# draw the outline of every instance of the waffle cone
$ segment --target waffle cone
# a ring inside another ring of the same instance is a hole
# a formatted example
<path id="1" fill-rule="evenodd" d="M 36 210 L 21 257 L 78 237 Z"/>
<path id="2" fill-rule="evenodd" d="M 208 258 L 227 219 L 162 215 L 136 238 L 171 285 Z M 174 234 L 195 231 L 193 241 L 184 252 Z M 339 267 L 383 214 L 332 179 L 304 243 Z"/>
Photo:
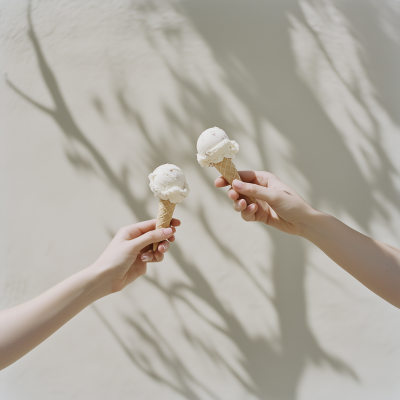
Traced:
<path id="1" fill-rule="evenodd" d="M 169 200 L 165 200 L 159 199 L 159 204 L 157 216 L 156 229 L 167 228 L 169 227 L 171 222 L 174 211 L 176 205 L 175 203 L 171 203 Z M 153 243 L 153 252 L 157 249 L 159 242 L 157 243 Z"/>
<path id="2" fill-rule="evenodd" d="M 233 180 L 236 179 L 242 181 L 234 164 L 231 158 L 225 158 L 220 162 L 218 163 L 213 165 L 221 174 L 230 185 L 232 185 Z M 251 203 L 255 203 L 255 199 L 254 198 L 249 196 L 244 196 L 251 201 L 249 202 Z"/>

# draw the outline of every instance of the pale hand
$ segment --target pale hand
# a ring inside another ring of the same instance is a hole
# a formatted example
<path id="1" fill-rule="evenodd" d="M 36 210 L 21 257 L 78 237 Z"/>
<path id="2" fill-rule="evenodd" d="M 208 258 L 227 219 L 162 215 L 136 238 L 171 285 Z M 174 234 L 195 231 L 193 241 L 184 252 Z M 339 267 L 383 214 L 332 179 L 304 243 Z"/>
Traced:
<path id="1" fill-rule="evenodd" d="M 303 227 L 309 215 L 315 211 L 300 195 L 274 175 L 268 172 L 262 171 L 240 171 L 239 174 L 243 182 L 237 180 L 233 180 L 232 189 L 228 191 L 228 196 L 233 202 L 233 207 L 237 212 L 241 212 L 242 218 L 246 221 L 259 221 L 278 229 L 284 232 L 295 235 L 302 235 Z M 215 187 L 223 187 L 229 185 L 222 176 L 215 180 Z M 248 205 L 245 199 L 240 195 L 250 196 L 256 198 L 256 203 Z"/>
<path id="2" fill-rule="evenodd" d="M 101 256 L 95 263 L 71 276 L 33 299 L 14 307 L 0 312 L 0 370 L 13 363 L 41 343 L 63 325 L 86 307 L 102 297 L 122 289 L 137 278 L 146 272 L 146 262 L 161 261 L 169 247 L 167 239 L 171 242 L 175 240 L 175 227 L 180 225 L 180 220 L 172 220 L 170 228 L 159 229 L 155 230 L 156 220 L 151 220 L 121 228 Z M 153 242 L 160 243 L 155 253 L 149 251 Z"/>
<path id="3" fill-rule="evenodd" d="M 172 219 L 170 228 L 159 229 L 155 230 L 156 221 L 155 219 L 120 228 L 117 233 L 99 259 L 90 267 L 101 273 L 109 281 L 108 289 L 111 293 L 118 292 L 135 280 L 146 273 L 147 266 L 147 262 L 158 262 L 163 260 L 164 254 L 169 248 L 169 242 L 173 242 L 175 239 L 176 226 L 180 226 L 180 221 L 176 219 Z M 152 247 L 152 243 L 160 242 L 156 251 L 153 254 Z"/>

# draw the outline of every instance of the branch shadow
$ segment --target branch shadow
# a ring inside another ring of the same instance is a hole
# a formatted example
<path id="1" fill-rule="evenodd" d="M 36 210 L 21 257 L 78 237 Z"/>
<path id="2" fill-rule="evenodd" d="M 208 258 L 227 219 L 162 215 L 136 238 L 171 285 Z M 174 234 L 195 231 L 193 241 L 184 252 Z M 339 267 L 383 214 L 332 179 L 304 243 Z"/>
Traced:
<path id="1" fill-rule="evenodd" d="M 312 188 L 309 200 L 315 205 L 327 202 L 339 211 L 346 210 L 366 231 L 373 211 L 379 211 L 387 221 L 390 217 L 371 193 L 371 184 L 364 176 L 344 140 L 318 100 L 297 74 L 290 45 L 288 13 L 292 13 L 316 36 L 296 2 L 275 2 L 271 5 L 260 1 L 243 2 L 234 0 L 227 7 L 222 1 L 185 2 L 175 6 L 175 10 L 189 20 L 211 50 L 216 61 L 225 72 L 223 80 L 241 102 L 251 117 L 255 143 L 262 161 L 260 167 L 269 171 L 273 165 L 269 162 L 263 121 L 267 118 L 292 145 L 295 150 L 291 162 L 309 181 Z M 190 342 L 195 344 L 215 362 L 225 367 L 246 390 L 258 398 L 294 400 L 301 376 L 308 360 L 317 365 L 328 365 L 335 371 L 355 381 L 359 380 L 356 372 L 346 363 L 323 349 L 309 326 L 304 285 L 307 256 L 305 247 L 300 239 L 265 230 L 272 240 L 274 250 L 272 280 L 276 295 L 269 296 L 244 265 L 216 235 L 211 226 L 204 208 L 199 207 L 197 214 L 199 223 L 228 262 L 238 265 L 252 283 L 274 307 L 278 316 L 280 332 L 280 351 L 264 337 L 251 337 L 239 318 L 229 311 L 200 270 L 176 243 L 169 252 L 191 284 L 172 284 L 167 288 L 151 277 L 144 278 L 167 297 Z M 6 77 L 7 84 L 20 96 L 53 119 L 70 143 L 65 155 L 76 169 L 91 173 L 104 180 L 121 198 L 138 221 L 153 218 L 146 210 L 147 199 L 137 199 L 129 186 L 126 165 L 120 173 L 115 171 L 104 156 L 78 126 L 62 94 L 57 80 L 44 55 L 33 25 L 29 6 L 28 10 L 29 36 L 38 61 L 42 78 L 53 100 L 53 107 L 47 107 L 25 93 Z M 123 316 L 127 324 L 157 354 L 157 361 L 169 369 L 173 379 L 161 373 L 141 349 L 131 349 L 94 304 L 94 310 L 134 364 L 152 379 L 167 386 L 188 399 L 203 399 L 198 391 L 214 398 L 219 398 L 212 388 L 191 373 L 162 334 L 145 314 L 140 315 L 145 324 L 139 324 L 130 316 Z M 169 104 L 164 104 L 164 113 L 168 119 L 171 131 L 184 132 L 194 149 L 198 133 L 193 127 L 197 124 L 206 127 L 217 124 L 228 130 L 247 129 L 239 119 L 225 117 L 223 100 L 213 91 L 196 85 L 178 69 L 165 60 L 165 64 L 179 89 L 181 103 L 187 117 L 179 116 Z M 221 353 L 207 345 L 187 329 L 174 305 L 175 299 L 183 302 L 200 318 L 235 344 L 240 351 L 239 363 L 250 379 L 244 379 Z M 379 140 L 381 134 L 378 122 L 359 92 L 351 87 L 340 74 L 320 40 L 316 40 L 335 73 L 372 121 L 374 135 L 369 139 L 380 161 L 380 168 L 375 171 L 375 188 L 383 193 L 393 203 L 399 194 L 388 175 L 396 173 Z M 115 99 L 127 121 L 136 124 L 147 144 L 152 150 L 147 163 L 153 166 L 167 162 L 164 150 L 165 142 L 154 140 L 147 129 L 145 118 L 125 99 L 123 90 L 116 89 Z M 210 306 L 224 322 L 224 326 L 216 325 L 197 309 L 188 296 L 188 292 Z M 157 5 L 150 2 L 142 7 L 142 13 L 157 12 Z M 198 174 L 209 186 L 213 184 L 209 176 L 200 168 Z M 96 106 L 101 114 L 105 114 L 104 102 L 96 98 Z M 251 77 L 257 88 L 249 87 L 242 70 Z M 182 160 L 192 164 L 192 156 L 182 154 Z M 218 191 L 219 198 L 227 203 L 226 196 Z M 173 32 L 174 40 L 180 35 L 177 27 Z M 86 150 L 86 156 L 80 155 L 79 146 Z M 238 59 L 242 69 L 235 67 Z M 259 318 L 269 318 L 267 312 Z M 168 29 L 164 36 L 172 36 Z M 339 163 L 336 154 L 342 155 Z M 155 48 L 157 39 L 152 37 Z"/>

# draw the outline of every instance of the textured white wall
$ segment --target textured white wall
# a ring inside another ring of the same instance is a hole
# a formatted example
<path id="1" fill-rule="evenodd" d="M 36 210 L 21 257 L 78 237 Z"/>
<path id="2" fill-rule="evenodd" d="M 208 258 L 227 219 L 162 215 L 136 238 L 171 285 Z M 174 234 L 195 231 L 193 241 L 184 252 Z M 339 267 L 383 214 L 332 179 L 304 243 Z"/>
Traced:
<path id="1" fill-rule="evenodd" d="M 285 400 L 398 399 L 400 395 L 400 311 L 375 296 L 309 244 L 260 225 L 244 223 L 233 210 L 223 191 L 212 187 L 217 171 L 201 169 L 196 161 L 195 140 L 204 129 L 217 124 L 242 146 L 237 161 L 238 168 L 271 170 L 300 192 L 311 204 L 337 216 L 355 228 L 395 246 L 400 246 L 400 79 L 400 2 L 395 0 L 189 1 L 67 0 L 30 2 L 18 0 L 1 0 L 1 10 L 1 253 L 0 297 L 2 309 L 27 300 L 94 261 L 120 226 L 156 216 L 157 202 L 148 188 L 147 174 L 164 162 L 176 163 L 186 172 L 192 194 L 175 212 L 184 223 L 163 265 L 150 265 L 148 274 L 123 291 L 91 306 L 20 361 L 0 373 L 0 398 L 8 400 L 209 399 L 281 399 Z"/>

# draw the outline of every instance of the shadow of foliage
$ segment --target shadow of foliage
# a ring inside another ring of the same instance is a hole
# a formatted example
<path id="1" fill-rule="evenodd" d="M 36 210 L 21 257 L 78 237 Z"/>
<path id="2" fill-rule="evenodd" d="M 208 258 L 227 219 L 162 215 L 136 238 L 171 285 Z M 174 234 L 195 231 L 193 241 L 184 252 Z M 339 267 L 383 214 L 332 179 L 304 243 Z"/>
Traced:
<path id="1" fill-rule="evenodd" d="M 329 203 L 338 211 L 346 210 L 366 231 L 373 212 L 380 212 L 385 219 L 390 218 L 371 192 L 371 185 L 356 162 L 343 137 L 327 115 L 321 103 L 298 75 L 291 47 L 289 14 L 295 16 L 310 31 L 333 72 L 369 117 L 373 127 L 373 134 L 369 139 L 380 162 L 372 177 L 375 187 L 394 203 L 399 194 L 389 176 L 396 172 L 380 141 L 381 131 L 375 115 L 360 92 L 345 80 L 296 1 L 286 2 L 241 1 L 219 2 L 206 0 L 201 2 L 182 2 L 174 6 L 175 12 L 188 19 L 207 45 L 224 73 L 223 80 L 246 109 L 251 118 L 252 135 L 248 134 L 256 146 L 263 169 L 270 170 L 264 126 L 265 119 L 276 127 L 293 148 L 291 163 L 309 182 L 312 189 L 308 199 L 315 205 Z M 190 284 L 176 283 L 166 288 L 153 278 L 144 278 L 171 301 L 172 310 L 175 298 L 184 303 L 191 311 L 233 342 L 240 351 L 239 363 L 250 379 L 244 379 L 217 349 L 208 346 L 187 330 L 182 320 L 182 329 L 190 342 L 216 363 L 223 365 L 248 392 L 261 399 L 295 399 L 299 380 L 308 361 L 318 365 L 326 364 L 339 373 L 357 381 L 358 377 L 351 367 L 321 347 L 308 323 L 304 281 L 307 262 L 305 248 L 301 239 L 268 230 L 274 249 L 272 277 L 274 296 L 270 296 L 250 273 L 246 266 L 214 232 L 203 206 L 197 212 L 198 221 L 226 260 L 239 266 L 253 284 L 274 307 L 278 315 L 281 350 L 277 350 L 265 337 L 251 337 L 240 320 L 226 306 L 199 269 L 177 242 L 169 251 Z M 138 199 L 129 187 L 127 165 L 118 172 L 112 168 L 106 157 L 78 126 L 63 96 L 56 78 L 45 57 L 33 25 L 30 10 L 28 10 L 29 36 L 38 61 L 42 78 L 53 101 L 53 107 L 47 107 L 26 94 L 6 77 L 8 85 L 23 98 L 55 121 L 70 143 L 65 155 L 77 170 L 92 174 L 105 181 L 121 198 L 136 219 L 143 220 L 153 218 L 146 210 L 146 199 Z M 152 360 L 140 349 L 132 349 L 122 338 L 94 304 L 93 309 L 114 336 L 132 362 L 152 379 L 169 387 L 187 399 L 201 399 L 197 388 L 206 396 L 218 398 L 216 393 L 187 369 L 163 335 L 163 331 L 141 313 L 142 325 L 129 316 L 123 316 L 127 324 L 156 354 L 158 362 L 168 368 L 172 378 L 157 371 Z M 194 148 L 199 133 L 194 126 L 221 125 L 226 130 L 247 132 L 240 119 L 226 115 L 222 98 L 208 87 L 201 87 L 165 58 L 165 64 L 176 84 L 185 116 L 178 115 L 169 104 L 164 104 L 164 113 L 169 123 L 169 130 L 188 139 Z M 165 140 L 155 141 L 148 130 L 143 116 L 126 100 L 123 90 L 115 89 L 115 100 L 127 121 L 137 126 L 143 138 L 152 150 L 148 165 L 159 165 L 168 161 L 165 155 Z M 215 311 L 224 323 L 223 327 L 216 325 L 196 308 L 187 293 L 200 299 Z M 143 28 L 157 52 L 157 40 L 145 23 L 147 13 L 157 13 L 158 2 L 148 1 L 140 6 L 144 19 Z M 178 27 L 166 27 L 162 33 L 172 46 L 178 46 L 183 36 Z M 102 117 L 106 114 L 106 103 L 95 97 L 92 102 Z M 212 181 L 202 169 L 199 174 L 211 187 Z M 192 155 L 181 155 L 187 163 L 194 163 Z M 86 150 L 85 158 L 78 152 L 77 144 Z M 218 198 L 228 203 L 224 195 L 218 191 Z M 269 318 L 266 313 L 259 318 Z"/>

